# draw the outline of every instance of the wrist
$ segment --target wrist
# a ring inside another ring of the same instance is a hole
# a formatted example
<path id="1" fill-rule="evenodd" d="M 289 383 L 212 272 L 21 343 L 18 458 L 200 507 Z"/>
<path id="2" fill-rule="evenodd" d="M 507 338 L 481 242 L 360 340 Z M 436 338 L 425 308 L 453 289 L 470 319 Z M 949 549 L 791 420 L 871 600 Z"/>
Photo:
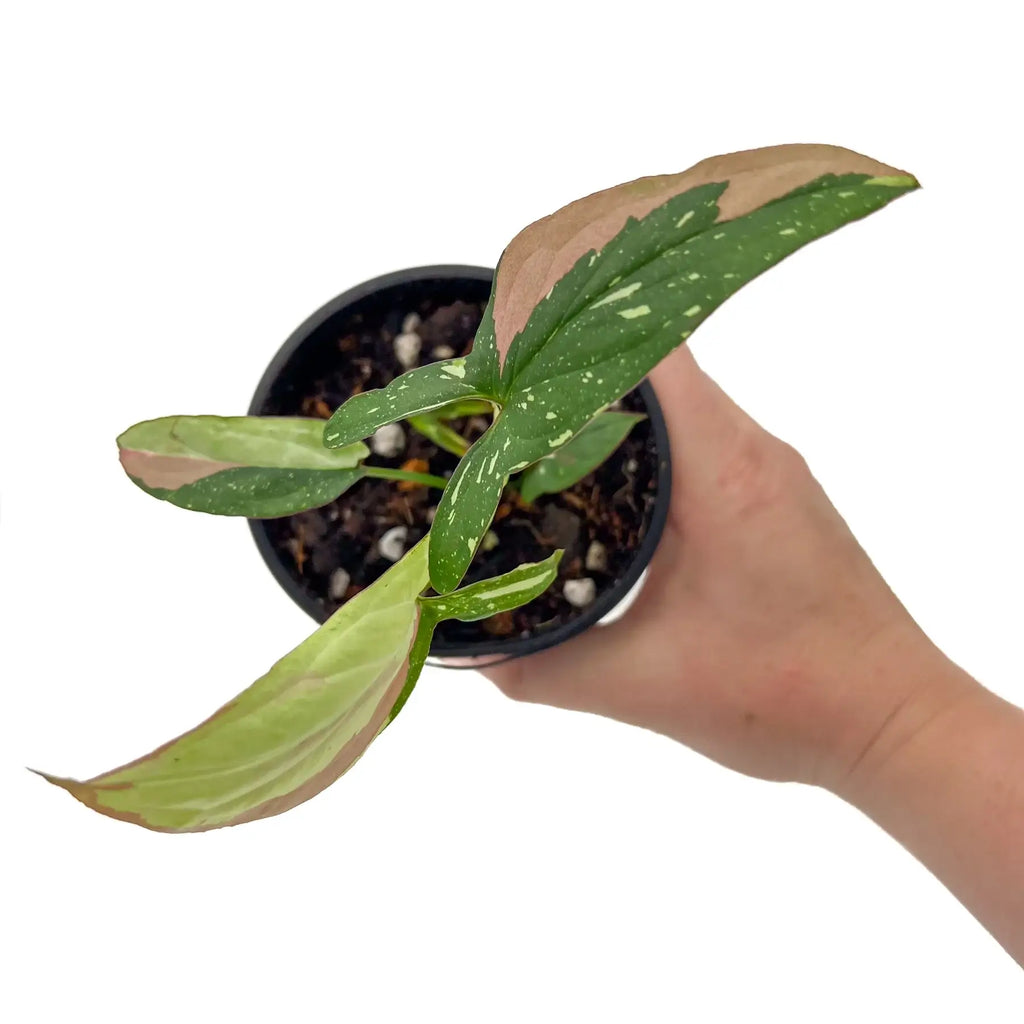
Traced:
<path id="1" fill-rule="evenodd" d="M 917 761 L 923 760 L 948 742 L 948 738 L 964 728 L 964 720 L 975 716 L 977 708 L 992 694 L 948 658 L 923 635 L 896 639 L 887 650 L 880 691 L 892 694 L 887 706 L 876 713 L 876 720 L 849 767 L 824 787 L 861 809 L 875 797 L 890 790 L 896 778 Z"/>
<path id="2" fill-rule="evenodd" d="M 907 778 L 927 774 L 929 764 L 948 757 L 960 739 L 990 710 L 989 703 L 997 698 L 929 643 L 926 648 L 909 651 L 894 659 L 891 669 L 893 691 L 902 694 L 885 715 L 848 769 L 828 788 L 844 799 L 865 811 L 899 787 Z"/>
<path id="3" fill-rule="evenodd" d="M 991 692 L 954 666 L 946 665 L 935 683 L 893 717 L 892 727 L 835 792 L 864 813 L 930 869 L 1023 967 L 1024 963 L 1024 749 L 1024 711 Z"/>

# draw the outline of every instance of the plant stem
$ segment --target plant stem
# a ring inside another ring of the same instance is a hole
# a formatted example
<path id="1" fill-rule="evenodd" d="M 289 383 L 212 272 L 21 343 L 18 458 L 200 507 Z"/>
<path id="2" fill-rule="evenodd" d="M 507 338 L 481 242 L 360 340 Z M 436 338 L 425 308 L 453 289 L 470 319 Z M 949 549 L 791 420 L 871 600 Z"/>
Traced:
<path id="1" fill-rule="evenodd" d="M 434 475 L 384 467 L 368 466 L 364 464 L 361 468 L 364 475 L 370 477 L 418 483 L 428 487 L 432 487 L 443 490 L 447 485 L 447 479 Z"/>

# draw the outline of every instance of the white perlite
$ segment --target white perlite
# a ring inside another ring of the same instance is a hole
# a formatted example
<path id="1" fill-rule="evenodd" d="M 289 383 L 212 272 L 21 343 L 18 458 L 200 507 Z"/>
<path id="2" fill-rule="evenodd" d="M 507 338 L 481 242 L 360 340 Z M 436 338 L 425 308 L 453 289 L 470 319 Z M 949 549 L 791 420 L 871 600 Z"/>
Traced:
<path id="1" fill-rule="evenodd" d="M 329 580 L 329 595 L 332 600 L 341 600 L 345 595 L 350 584 L 351 578 L 349 573 L 344 568 L 338 568 L 332 574 Z"/>
<path id="2" fill-rule="evenodd" d="M 574 607 L 581 608 L 585 607 L 592 603 L 596 596 L 596 582 L 591 578 L 586 577 L 578 579 L 565 581 L 563 588 L 563 594 L 567 602 Z"/>
<path id="3" fill-rule="evenodd" d="M 414 312 L 409 312 L 403 320 L 401 329 L 402 333 L 413 333 L 422 321 L 418 313 Z"/>
<path id="4" fill-rule="evenodd" d="M 452 358 L 455 354 L 455 350 L 450 346 L 443 344 L 435 347 L 432 351 L 432 357 L 439 360 Z"/>
<path id="5" fill-rule="evenodd" d="M 589 571 L 598 571 L 602 572 L 607 571 L 608 564 L 607 557 L 607 549 L 603 544 L 595 540 L 589 546 L 585 556 L 585 568 Z"/>
<path id="6" fill-rule="evenodd" d="M 374 453 L 383 457 L 395 457 L 405 449 L 405 436 L 403 428 L 397 423 L 391 423 L 379 428 L 370 438 L 370 448 Z"/>
<path id="7" fill-rule="evenodd" d="M 395 337 L 394 348 L 397 360 L 404 368 L 409 369 L 416 364 L 422 345 L 422 341 L 419 335 L 411 332 L 404 332 Z"/>
<path id="8" fill-rule="evenodd" d="M 381 556 L 391 562 L 397 562 L 405 552 L 405 546 L 408 535 L 408 529 L 404 526 L 396 526 L 385 532 L 378 542 L 378 548 Z"/>
<path id="9" fill-rule="evenodd" d="M 481 543 L 481 551 L 486 553 L 499 546 L 500 540 L 498 536 L 494 531 L 488 530 Z"/>
<path id="10" fill-rule="evenodd" d="M 436 515 L 437 511 L 437 506 L 432 506 L 427 509 L 426 515 L 426 519 L 428 524 L 432 524 Z"/>

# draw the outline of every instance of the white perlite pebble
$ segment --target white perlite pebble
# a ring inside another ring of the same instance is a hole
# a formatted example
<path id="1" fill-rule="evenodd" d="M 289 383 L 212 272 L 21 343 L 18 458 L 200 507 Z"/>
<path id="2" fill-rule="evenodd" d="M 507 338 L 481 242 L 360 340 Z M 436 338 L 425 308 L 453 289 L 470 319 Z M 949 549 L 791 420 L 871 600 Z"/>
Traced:
<path id="1" fill-rule="evenodd" d="M 388 530 L 380 539 L 378 543 L 378 548 L 381 556 L 391 562 L 397 562 L 405 552 L 405 545 L 409 530 L 404 526 L 397 526 Z"/>
<path id="2" fill-rule="evenodd" d="M 437 511 L 437 507 L 433 506 L 428 508 L 426 514 L 426 519 L 428 524 L 432 524 L 436 515 Z"/>
<path id="3" fill-rule="evenodd" d="M 639 467 L 638 463 L 636 459 L 630 458 L 625 464 L 624 468 L 627 473 L 635 473 Z"/>
<path id="4" fill-rule="evenodd" d="M 414 366 L 418 358 L 422 345 L 422 341 L 418 334 L 408 332 L 404 332 L 395 337 L 394 348 L 397 359 L 404 368 L 408 369 Z"/>
<path id="5" fill-rule="evenodd" d="M 499 546 L 500 540 L 498 536 L 494 531 L 488 530 L 481 543 L 481 551 L 486 553 Z"/>
<path id="6" fill-rule="evenodd" d="M 578 608 L 586 607 L 593 602 L 596 596 L 596 582 L 591 578 L 586 577 L 578 579 L 565 581 L 563 588 L 563 594 L 567 602 L 571 605 Z"/>
<path id="7" fill-rule="evenodd" d="M 607 559 L 607 550 L 603 544 L 595 540 L 589 546 L 585 556 L 585 568 L 589 571 L 598 571 L 602 572 L 607 571 L 608 564 Z"/>
<path id="8" fill-rule="evenodd" d="M 351 578 L 349 573 L 344 568 L 338 568 L 332 574 L 329 581 L 329 595 L 332 600 L 341 600 L 345 595 L 350 584 Z"/>
<path id="9" fill-rule="evenodd" d="M 421 324 L 421 317 L 415 312 L 410 312 L 405 317 L 402 323 L 401 331 L 403 334 L 415 332 L 416 328 Z"/>
<path id="10" fill-rule="evenodd" d="M 439 360 L 453 358 L 456 352 L 451 346 L 441 344 L 435 347 L 432 351 L 432 357 Z"/>
<path id="11" fill-rule="evenodd" d="M 370 437 L 370 447 L 374 453 L 383 457 L 395 457 L 405 449 L 405 436 L 403 428 L 397 423 L 392 423 L 381 427 Z"/>

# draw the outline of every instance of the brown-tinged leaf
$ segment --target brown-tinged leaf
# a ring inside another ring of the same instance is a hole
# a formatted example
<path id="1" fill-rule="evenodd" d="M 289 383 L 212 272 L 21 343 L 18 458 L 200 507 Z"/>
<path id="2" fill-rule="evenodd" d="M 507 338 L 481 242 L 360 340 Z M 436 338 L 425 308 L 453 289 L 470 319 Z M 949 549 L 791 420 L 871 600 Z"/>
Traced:
<path id="1" fill-rule="evenodd" d="M 506 246 L 496 273 L 493 314 L 497 348 L 502 359 L 534 309 L 556 283 L 571 270 L 578 258 L 590 250 L 600 251 L 619 231 L 630 217 L 640 219 L 677 194 L 707 183 L 728 181 L 728 187 L 718 201 L 720 222 L 740 217 L 823 175 L 867 174 L 874 177 L 903 176 L 907 173 L 845 148 L 818 144 L 791 144 L 736 152 L 709 158 L 680 173 L 645 177 L 583 197 L 525 228 Z"/>
<path id="2" fill-rule="evenodd" d="M 253 684 L 199 726 L 134 762 L 86 781 L 43 775 L 95 811 L 158 831 L 171 832 L 203 831 L 279 814 L 316 795 L 351 767 L 387 722 L 407 680 L 410 652 L 418 625 L 418 598 L 427 582 L 427 540 L 410 550 L 393 568 L 337 611 L 327 622 Z"/>

